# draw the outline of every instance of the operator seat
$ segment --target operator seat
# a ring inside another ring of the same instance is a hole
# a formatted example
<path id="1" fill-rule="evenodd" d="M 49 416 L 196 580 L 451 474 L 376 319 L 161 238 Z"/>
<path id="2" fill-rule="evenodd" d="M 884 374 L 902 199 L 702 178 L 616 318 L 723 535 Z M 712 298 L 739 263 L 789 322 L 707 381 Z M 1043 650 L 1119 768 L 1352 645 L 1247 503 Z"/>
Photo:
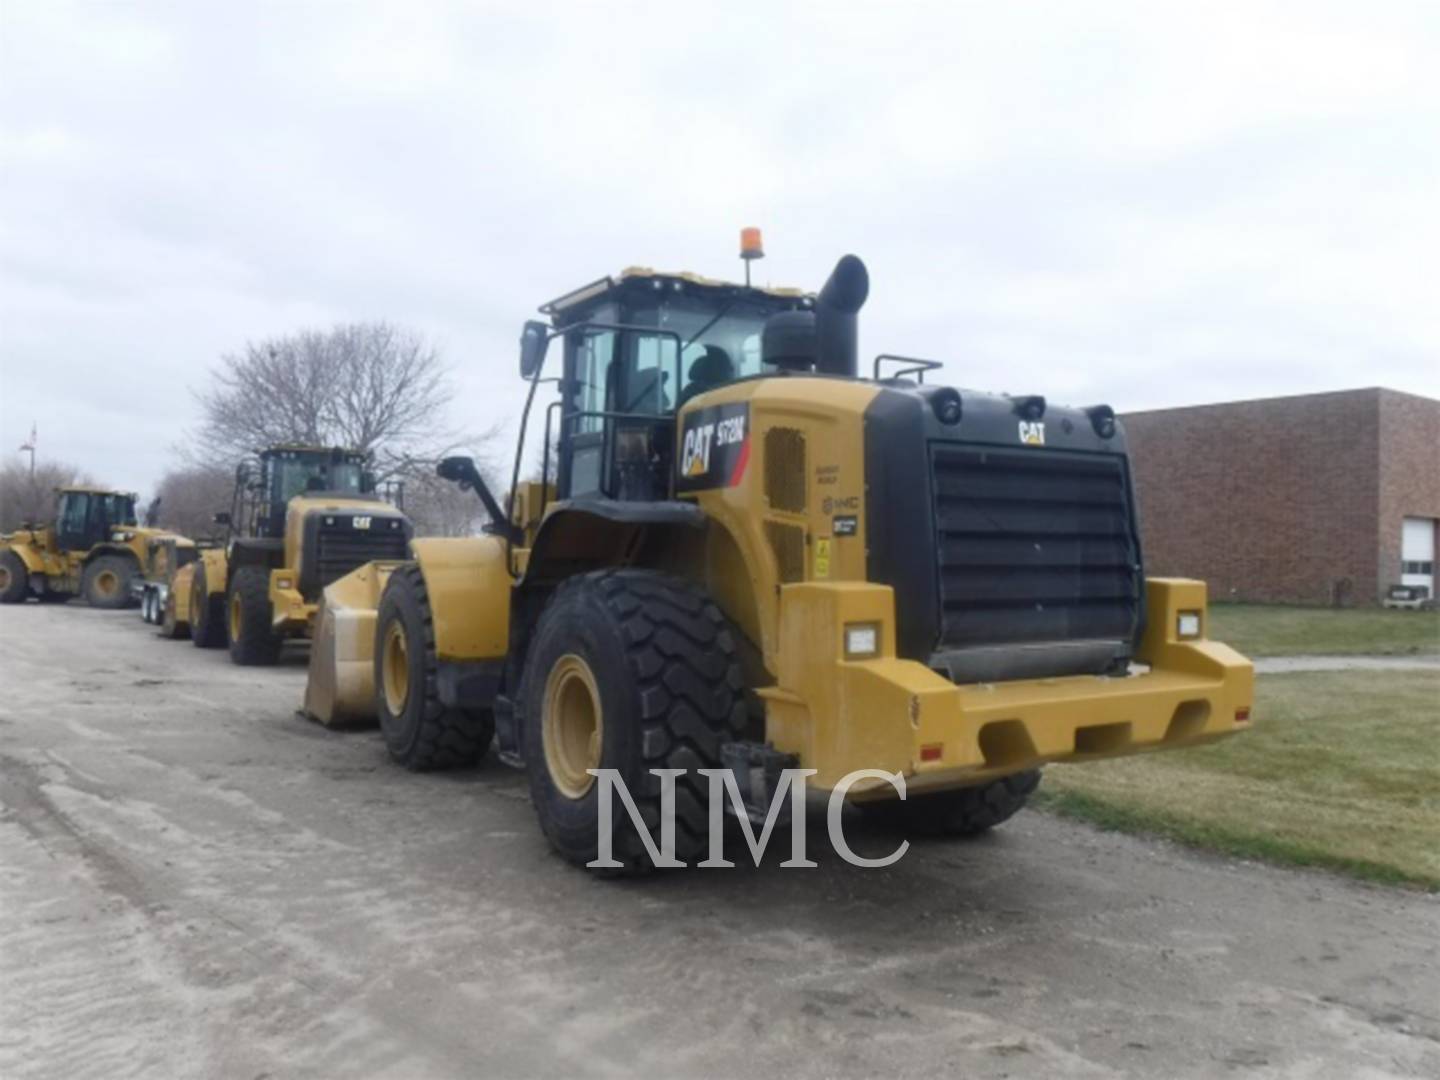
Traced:
<path id="1" fill-rule="evenodd" d="M 680 406 L 697 395 L 727 383 L 735 379 L 735 366 L 727 351 L 717 345 L 706 345 L 704 354 L 691 363 L 688 374 L 688 382 L 680 398 Z"/>

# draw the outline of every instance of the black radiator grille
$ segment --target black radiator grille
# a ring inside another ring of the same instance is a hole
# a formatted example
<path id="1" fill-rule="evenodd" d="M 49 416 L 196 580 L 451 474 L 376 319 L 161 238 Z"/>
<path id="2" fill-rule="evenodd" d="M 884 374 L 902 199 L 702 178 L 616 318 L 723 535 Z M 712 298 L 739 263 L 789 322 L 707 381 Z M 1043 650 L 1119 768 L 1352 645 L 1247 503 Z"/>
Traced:
<path id="1" fill-rule="evenodd" d="M 318 536 L 316 568 L 318 573 L 318 583 L 321 588 L 344 576 L 365 563 L 375 560 L 404 560 L 407 556 L 407 534 L 402 528 L 390 529 L 390 519 L 379 518 L 374 521 L 372 530 L 355 530 L 348 519 L 341 519 L 338 525 L 321 527 Z"/>
<path id="2" fill-rule="evenodd" d="M 1138 630 L 1143 584 L 1122 456 L 1039 450 L 1004 450 L 931 443 L 941 602 L 941 649 L 983 645 L 1109 639 L 1128 642 Z"/>

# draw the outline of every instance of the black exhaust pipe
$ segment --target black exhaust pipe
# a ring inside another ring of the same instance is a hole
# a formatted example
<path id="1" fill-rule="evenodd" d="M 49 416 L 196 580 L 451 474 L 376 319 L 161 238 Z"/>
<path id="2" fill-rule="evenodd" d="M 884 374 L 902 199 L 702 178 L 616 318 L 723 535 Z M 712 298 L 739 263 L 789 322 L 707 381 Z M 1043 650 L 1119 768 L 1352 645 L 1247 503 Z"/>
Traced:
<path id="1" fill-rule="evenodd" d="M 856 255 L 843 256 L 818 295 L 816 303 L 817 372 L 850 377 L 858 376 L 858 312 L 868 298 L 869 280 L 865 265 Z"/>

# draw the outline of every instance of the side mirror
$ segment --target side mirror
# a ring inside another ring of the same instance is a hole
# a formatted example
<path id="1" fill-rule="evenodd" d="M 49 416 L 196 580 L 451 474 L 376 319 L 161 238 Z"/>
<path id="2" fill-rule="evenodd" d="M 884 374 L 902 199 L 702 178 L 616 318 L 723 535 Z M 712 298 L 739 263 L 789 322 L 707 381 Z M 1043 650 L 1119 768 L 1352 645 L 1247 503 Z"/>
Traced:
<path id="1" fill-rule="evenodd" d="M 470 481 L 471 477 L 476 474 L 476 468 L 472 458 L 464 456 L 454 456 L 444 458 L 438 463 L 436 471 L 438 476 L 442 479 L 459 484 L 463 490 L 471 486 Z"/>
<path id="2" fill-rule="evenodd" d="M 227 526 L 231 524 L 231 515 L 227 512 L 218 512 L 213 515 L 213 522 L 218 525 Z"/>
<path id="3" fill-rule="evenodd" d="M 549 327 L 545 323 L 535 320 L 529 320 L 524 325 L 520 342 L 520 375 L 526 379 L 533 379 L 539 372 L 543 365 L 549 342 Z"/>

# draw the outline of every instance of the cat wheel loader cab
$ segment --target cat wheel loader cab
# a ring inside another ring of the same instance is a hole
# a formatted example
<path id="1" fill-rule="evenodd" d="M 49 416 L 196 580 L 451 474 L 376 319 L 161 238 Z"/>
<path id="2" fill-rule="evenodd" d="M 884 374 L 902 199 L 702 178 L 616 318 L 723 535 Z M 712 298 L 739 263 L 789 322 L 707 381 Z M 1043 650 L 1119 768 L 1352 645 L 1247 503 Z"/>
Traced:
<path id="1" fill-rule="evenodd" d="M 135 514 L 135 494 L 74 486 L 57 490 L 55 518 L 50 524 L 26 527 L 0 539 L 0 603 L 18 603 L 33 595 L 42 601 L 65 601 L 79 594 L 95 607 L 118 608 L 134 605 L 133 584 L 141 575 L 142 563 L 151 540 L 170 535 L 161 530 L 138 526 Z"/>
<path id="2" fill-rule="evenodd" d="M 248 665 L 275 664 L 286 638 L 309 637 L 323 588 L 358 567 L 376 559 L 403 559 L 413 529 L 401 509 L 377 497 L 374 477 L 365 469 L 365 454 L 344 449 L 276 445 L 239 464 L 231 510 L 216 517 L 232 531 L 221 552 L 204 554 L 190 575 L 185 613 L 193 642 L 204 648 L 228 643 L 232 661 Z"/>
<path id="3" fill-rule="evenodd" d="M 418 770 L 475 760 L 496 734 L 501 759 L 527 767 L 536 813 L 553 847 L 577 864 L 596 859 L 601 802 L 593 769 L 614 769 L 651 827 L 662 813 L 662 785 L 651 769 L 681 770 L 675 780 L 676 857 L 692 862 L 707 845 L 707 768 L 732 769 L 749 818 L 763 822 L 783 768 L 814 769 L 809 783 L 913 829 L 965 835 L 999 824 L 1026 803 L 1043 765 L 1191 745 L 1242 731 L 1249 724 L 1254 669 L 1240 654 L 1210 639 L 1203 583 L 1144 577 L 1124 430 L 1109 407 L 1078 408 L 927 383 L 937 363 L 883 355 L 860 377 L 855 321 L 869 290 L 864 264 L 847 255 L 818 294 L 762 289 L 640 270 L 601 280 L 545 305 L 521 335 L 521 373 L 530 383 L 508 507 L 501 509 L 469 461 L 446 460 L 440 472 L 476 489 L 492 518 L 486 537 L 415 541 L 410 562 L 362 570 L 330 587 L 323 649 L 313 652 L 308 709 L 318 715 L 377 713 L 392 757 Z M 610 799 L 615 859 L 644 870 L 652 858 L 621 799 Z M 517 482 L 539 389 L 556 385 L 558 396 L 544 407 L 541 481 Z M 552 343 L 560 348 L 558 380 L 544 373 Z M 860 769 L 904 779 L 903 802 L 892 784 Z"/>

